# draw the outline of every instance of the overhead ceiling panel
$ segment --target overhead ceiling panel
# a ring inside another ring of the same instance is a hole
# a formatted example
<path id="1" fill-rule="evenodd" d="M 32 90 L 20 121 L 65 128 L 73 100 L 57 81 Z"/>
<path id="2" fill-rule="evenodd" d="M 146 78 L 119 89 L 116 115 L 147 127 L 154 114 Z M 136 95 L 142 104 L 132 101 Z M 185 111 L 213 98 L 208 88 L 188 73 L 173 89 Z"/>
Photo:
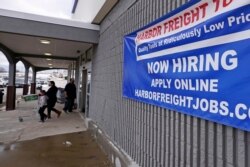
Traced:
<path id="1" fill-rule="evenodd" d="M 45 38 L 30 36 L 21 35 L 5 33 L 0 32 L 0 43 L 1 43 L 16 53 L 40 55 L 42 55 L 46 52 L 52 53 L 53 56 L 68 57 L 70 57 L 75 58 L 79 56 L 79 54 L 83 53 L 92 46 L 90 45 L 92 44 L 78 42 L 62 40 L 57 39 Z M 40 39 L 47 39 L 51 41 L 51 44 L 47 45 L 43 44 L 40 43 Z"/>
<path id="2" fill-rule="evenodd" d="M 23 59 L 29 62 L 36 67 L 40 67 L 47 68 L 51 67 L 56 68 L 60 68 L 64 69 L 68 68 L 68 65 L 74 61 L 70 60 L 60 60 L 56 59 L 48 60 L 45 58 L 38 58 L 24 57 Z M 51 64 L 53 65 L 48 65 Z"/>

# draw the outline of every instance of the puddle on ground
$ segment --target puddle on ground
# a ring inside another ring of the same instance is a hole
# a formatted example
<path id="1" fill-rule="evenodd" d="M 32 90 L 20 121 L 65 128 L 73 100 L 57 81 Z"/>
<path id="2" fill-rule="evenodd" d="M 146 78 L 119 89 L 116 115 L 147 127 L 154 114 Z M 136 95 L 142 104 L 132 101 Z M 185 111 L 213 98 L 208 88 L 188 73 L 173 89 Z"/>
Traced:
<path id="1" fill-rule="evenodd" d="M 5 146 L 4 145 L 0 145 L 0 153 L 4 151 Z"/>
<path id="2" fill-rule="evenodd" d="M 16 145 L 14 144 L 1 144 L 0 147 L 0 153 L 2 153 L 8 151 L 13 151 L 15 149 Z"/>
<path id="3" fill-rule="evenodd" d="M 33 140 L 21 142 L 10 144 L 0 144 L 0 167 L 33 167 L 35 163 L 37 167 L 113 167 L 107 157 L 98 146 L 96 142 L 92 138 L 89 132 L 78 132 L 76 133 L 58 135 L 40 138 Z M 72 144 L 69 146 L 65 145 L 66 140 Z"/>

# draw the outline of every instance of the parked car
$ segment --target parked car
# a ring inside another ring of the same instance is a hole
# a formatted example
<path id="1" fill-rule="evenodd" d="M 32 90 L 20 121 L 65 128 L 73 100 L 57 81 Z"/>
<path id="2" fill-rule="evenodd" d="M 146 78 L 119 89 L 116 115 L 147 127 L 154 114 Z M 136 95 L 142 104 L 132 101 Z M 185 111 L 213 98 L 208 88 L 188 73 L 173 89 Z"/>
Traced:
<path id="1" fill-rule="evenodd" d="M 43 85 L 46 85 L 48 82 L 46 80 L 42 79 L 41 81 L 40 79 L 40 83 Z"/>
<path id="2" fill-rule="evenodd" d="M 42 84 L 41 83 L 37 81 L 36 84 L 36 89 L 42 89 Z"/>
<path id="3" fill-rule="evenodd" d="M 9 83 L 8 78 L 9 77 L 3 77 L 3 79 L 6 84 L 7 87 L 8 85 L 8 81 Z"/>
<path id="4" fill-rule="evenodd" d="M 57 102 L 61 104 L 63 104 L 65 102 L 66 98 L 64 93 L 64 89 L 62 88 L 58 88 L 57 95 Z"/>
<path id="5" fill-rule="evenodd" d="M 23 88 L 24 83 L 24 79 L 22 78 L 16 78 L 15 84 L 16 88 Z"/>

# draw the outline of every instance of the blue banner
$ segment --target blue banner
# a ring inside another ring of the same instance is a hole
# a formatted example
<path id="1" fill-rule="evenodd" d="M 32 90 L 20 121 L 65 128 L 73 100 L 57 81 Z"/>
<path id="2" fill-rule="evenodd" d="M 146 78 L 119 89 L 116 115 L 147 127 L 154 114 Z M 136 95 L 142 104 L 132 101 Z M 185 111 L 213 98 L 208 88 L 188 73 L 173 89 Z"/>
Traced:
<path id="1" fill-rule="evenodd" d="M 190 2 L 178 9 L 142 28 L 124 37 L 124 51 L 123 96 L 143 102 L 178 111 L 187 114 L 244 130 L 250 131 L 250 50 L 250 0 L 198 0 Z"/>

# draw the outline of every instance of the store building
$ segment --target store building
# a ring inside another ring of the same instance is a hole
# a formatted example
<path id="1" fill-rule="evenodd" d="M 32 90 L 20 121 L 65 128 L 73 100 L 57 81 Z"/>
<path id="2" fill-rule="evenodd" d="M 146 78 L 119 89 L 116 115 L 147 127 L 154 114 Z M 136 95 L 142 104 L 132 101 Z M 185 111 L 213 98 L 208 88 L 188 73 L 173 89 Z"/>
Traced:
<path id="1" fill-rule="evenodd" d="M 88 126 L 102 147 L 107 153 L 116 166 L 168 167 L 191 166 L 224 167 L 228 166 L 237 167 L 246 167 L 250 166 L 250 135 L 247 123 L 250 113 L 246 111 L 246 117 L 244 126 L 233 122 L 231 127 L 228 122 L 213 121 L 211 114 L 204 117 L 186 113 L 181 110 L 171 109 L 165 106 L 161 107 L 153 102 L 146 102 L 141 99 L 136 100 L 125 95 L 124 91 L 126 76 L 130 76 L 136 78 L 132 70 L 125 71 L 128 66 L 124 64 L 126 56 L 124 43 L 127 36 L 132 34 L 138 30 L 147 25 L 150 24 L 147 28 L 157 23 L 157 19 L 163 16 L 168 15 L 177 16 L 182 10 L 176 8 L 192 7 L 197 1 L 176 0 L 174 1 L 168 0 L 162 1 L 156 0 L 119 0 L 121 1 L 107 1 L 95 18 L 94 23 L 99 24 L 98 28 L 82 30 L 83 29 L 68 29 L 69 33 L 75 32 L 70 36 L 55 31 L 50 35 L 55 38 L 60 38 L 65 35 L 65 40 L 72 40 L 80 41 L 88 45 L 78 53 L 67 58 L 67 65 L 70 77 L 75 77 L 78 88 L 78 103 L 79 111 L 84 112 Z M 218 5 L 226 6 L 233 2 L 238 3 L 233 0 L 220 0 L 212 2 Z M 247 33 L 249 30 L 249 14 L 242 17 Z M 206 7 L 200 7 L 200 15 L 202 18 Z M 81 11 L 81 6 L 76 6 L 76 14 Z M 249 9 L 249 0 L 242 2 Z M 132 69 L 140 71 L 144 69 L 140 67 Z M 238 112 L 238 116 L 244 116 L 242 112 Z M 59 27 L 55 29 L 64 29 L 68 27 Z M 189 70 L 195 69 L 194 64 Z M 150 38 L 145 36 L 139 39 Z M 53 33 L 60 35 L 58 36 L 53 36 Z M 147 81 L 139 79 L 142 83 Z M 213 3 L 207 0 L 203 2 Z M 243 39 L 249 41 L 249 37 Z M 62 56 L 59 60 L 63 60 Z"/>

